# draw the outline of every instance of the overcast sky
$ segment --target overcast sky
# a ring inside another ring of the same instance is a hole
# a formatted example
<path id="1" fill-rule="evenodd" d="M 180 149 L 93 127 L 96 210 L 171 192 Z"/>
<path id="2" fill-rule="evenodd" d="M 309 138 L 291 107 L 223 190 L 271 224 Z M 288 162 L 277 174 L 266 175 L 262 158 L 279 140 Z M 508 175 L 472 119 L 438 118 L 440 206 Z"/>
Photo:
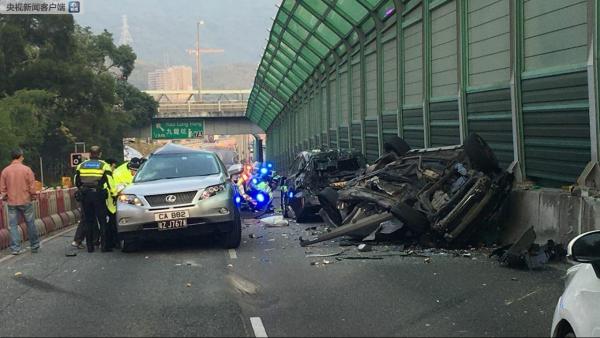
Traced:
<path id="1" fill-rule="evenodd" d="M 201 31 L 201 44 L 203 48 L 225 48 L 224 54 L 207 55 L 203 57 L 203 64 L 208 65 L 239 63 L 258 64 L 268 35 L 267 29 L 272 27 L 271 17 L 275 17 L 277 10 L 276 6 L 281 0 L 82 0 L 82 9 L 84 13 L 75 16 L 76 21 L 83 26 L 90 26 L 96 33 L 106 29 L 114 34 L 114 38 L 117 43 L 121 35 L 122 15 L 127 15 L 130 33 L 134 41 L 132 46 L 138 55 L 138 60 L 162 65 L 167 59 L 171 65 L 184 64 L 192 66 L 194 64 L 193 57 L 187 54 L 186 49 L 195 47 L 196 22 L 202 19 L 205 23 Z"/>

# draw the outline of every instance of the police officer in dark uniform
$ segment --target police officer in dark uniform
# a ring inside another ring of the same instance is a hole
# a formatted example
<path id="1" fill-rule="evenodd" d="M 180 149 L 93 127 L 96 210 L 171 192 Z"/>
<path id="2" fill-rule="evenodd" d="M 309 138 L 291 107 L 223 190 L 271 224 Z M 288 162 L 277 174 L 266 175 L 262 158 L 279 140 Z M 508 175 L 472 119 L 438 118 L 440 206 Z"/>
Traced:
<path id="1" fill-rule="evenodd" d="M 110 190 L 114 185 L 112 177 L 112 173 L 110 165 L 100 159 L 102 153 L 100 147 L 93 145 L 90 149 L 90 159 L 83 162 L 76 168 L 75 183 L 81 193 L 83 212 L 85 219 L 86 231 L 86 243 L 88 252 L 94 252 L 94 229 L 97 221 L 100 226 L 101 250 L 103 252 L 111 251 L 112 238 L 110 238 L 109 230 L 107 224 L 107 212 L 106 200 Z"/>

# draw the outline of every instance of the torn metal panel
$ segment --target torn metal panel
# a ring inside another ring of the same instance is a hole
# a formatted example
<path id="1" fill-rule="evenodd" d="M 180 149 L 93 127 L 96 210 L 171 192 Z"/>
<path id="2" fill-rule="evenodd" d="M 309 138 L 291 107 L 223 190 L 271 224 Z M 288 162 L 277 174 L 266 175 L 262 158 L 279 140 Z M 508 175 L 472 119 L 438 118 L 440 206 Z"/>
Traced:
<path id="1" fill-rule="evenodd" d="M 377 214 L 363 218 L 355 223 L 350 223 L 332 230 L 331 232 L 324 234 L 316 238 L 308 240 L 304 240 L 301 236 L 300 241 L 301 246 L 303 247 L 325 241 L 334 239 L 338 237 L 343 236 L 362 230 L 366 230 L 370 229 L 369 233 L 383 222 L 390 220 L 394 217 L 391 213 L 384 213 L 382 214 Z"/>

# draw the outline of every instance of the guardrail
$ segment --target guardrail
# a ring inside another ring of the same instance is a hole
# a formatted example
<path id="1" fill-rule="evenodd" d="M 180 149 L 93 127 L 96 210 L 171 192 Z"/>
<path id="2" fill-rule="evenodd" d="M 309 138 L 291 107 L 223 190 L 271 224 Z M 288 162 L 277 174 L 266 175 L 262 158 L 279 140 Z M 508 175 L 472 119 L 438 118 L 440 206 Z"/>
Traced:
<path id="1" fill-rule="evenodd" d="M 68 226 L 76 223 L 81 217 L 79 205 L 74 196 L 76 188 L 65 189 L 47 190 L 39 193 L 37 200 L 33 201 L 35 213 L 35 223 L 39 236 L 41 237 L 51 232 Z M 0 249 L 4 249 L 8 247 L 10 243 L 8 215 L 8 205 L 4 202 L 0 200 Z M 23 241 L 28 240 L 27 228 L 23 217 L 19 216 L 19 230 Z"/>
<path id="2" fill-rule="evenodd" d="M 186 112 L 190 113 L 193 112 L 238 112 L 242 111 L 245 112 L 247 107 L 247 101 L 217 101 L 219 102 L 203 103 L 197 103 L 193 102 L 183 103 L 161 103 L 158 109 L 158 113 L 164 113 L 175 112 L 173 113 Z"/>

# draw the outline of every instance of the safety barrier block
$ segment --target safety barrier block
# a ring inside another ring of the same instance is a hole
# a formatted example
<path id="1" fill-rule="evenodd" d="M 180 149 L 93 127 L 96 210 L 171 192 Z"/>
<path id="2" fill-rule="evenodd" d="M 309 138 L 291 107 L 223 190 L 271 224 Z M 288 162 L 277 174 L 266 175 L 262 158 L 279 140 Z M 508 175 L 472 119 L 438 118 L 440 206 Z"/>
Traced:
<path id="1" fill-rule="evenodd" d="M 56 213 L 61 214 L 59 213 L 63 213 L 67 210 L 65 208 L 64 195 L 64 191 L 61 189 L 55 191 L 56 201 L 57 205 L 57 209 Z"/>
<path id="2" fill-rule="evenodd" d="M 56 229 L 60 229 L 64 227 L 65 227 L 65 225 L 62 220 L 60 216 L 57 214 L 53 214 L 49 216 L 53 219 L 55 226 L 56 224 Z"/>
<path id="3" fill-rule="evenodd" d="M 3 228 L 1 229 L 0 230 L 0 249 L 3 249 L 9 247 L 10 243 L 10 237 L 8 229 L 4 228 Z"/>
<path id="4" fill-rule="evenodd" d="M 58 213 L 57 202 L 57 198 L 56 191 L 50 191 L 49 196 L 48 210 L 49 215 L 53 215 Z"/>
<path id="5" fill-rule="evenodd" d="M 66 212 L 64 212 L 59 214 L 58 214 L 62 221 L 64 227 L 69 226 L 71 223 L 68 216 L 67 216 Z"/>
<path id="6" fill-rule="evenodd" d="M 48 194 L 47 192 L 43 192 L 39 194 L 39 210 L 40 208 L 39 218 L 44 218 L 49 216 L 49 205 Z"/>
<path id="7" fill-rule="evenodd" d="M 38 199 L 37 199 L 32 202 L 34 207 L 35 220 L 36 219 L 41 218 L 40 205 L 39 200 L 39 196 Z"/>
<path id="8" fill-rule="evenodd" d="M 69 224 L 75 224 L 77 221 L 77 219 L 74 212 L 70 210 L 68 211 L 66 211 L 66 216 L 67 214 Z"/>
<path id="9" fill-rule="evenodd" d="M 43 222 L 46 228 L 46 232 L 48 233 L 53 231 L 57 228 L 55 222 L 54 224 L 54 220 L 49 216 L 47 217 L 42 218 L 42 222 Z"/>
<path id="10" fill-rule="evenodd" d="M 81 216 L 80 203 L 76 201 L 74 197 L 76 188 L 71 189 L 51 190 L 38 193 L 37 199 L 33 201 L 35 218 L 34 222 L 39 235 L 43 236 L 58 229 L 77 223 Z M 7 248 L 10 244 L 10 235 L 8 219 L 8 209 L 5 202 L 0 201 L 0 249 Z M 18 226 L 21 237 L 23 241 L 28 241 L 28 236 L 27 228 L 23 216 L 19 215 Z"/>
<path id="11" fill-rule="evenodd" d="M 38 236 L 42 236 L 46 234 L 47 232 L 45 225 L 42 220 L 42 219 L 37 218 L 39 219 L 35 219 L 34 223 L 35 223 L 38 235 Z"/>

